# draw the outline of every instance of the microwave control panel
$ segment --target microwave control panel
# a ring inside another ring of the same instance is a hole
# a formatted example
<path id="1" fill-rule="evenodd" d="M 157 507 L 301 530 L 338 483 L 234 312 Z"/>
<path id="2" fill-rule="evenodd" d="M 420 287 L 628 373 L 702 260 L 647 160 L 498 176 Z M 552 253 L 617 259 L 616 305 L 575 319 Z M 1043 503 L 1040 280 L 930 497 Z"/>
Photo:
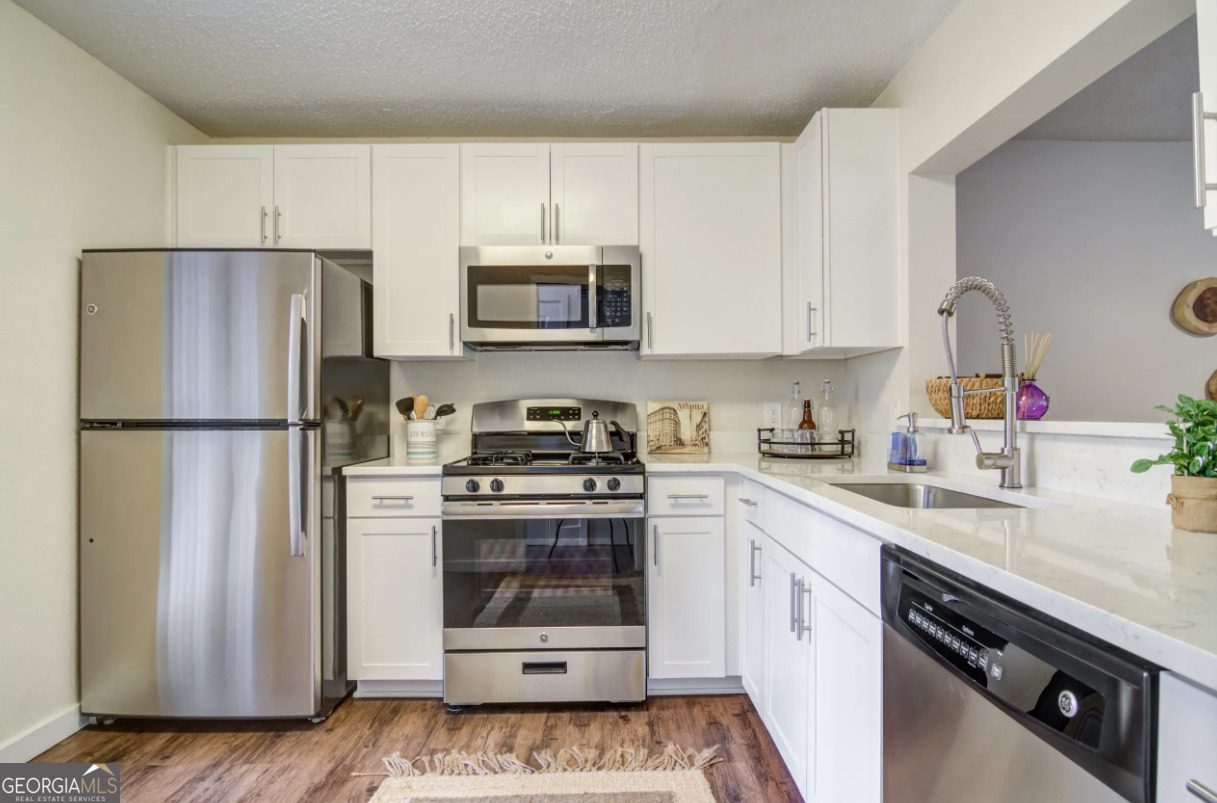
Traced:
<path id="1" fill-rule="evenodd" d="M 606 276 L 603 281 L 603 285 L 598 288 L 597 301 L 597 313 L 599 325 L 606 328 L 630 327 L 632 320 L 632 304 L 630 282 L 628 277 Z"/>

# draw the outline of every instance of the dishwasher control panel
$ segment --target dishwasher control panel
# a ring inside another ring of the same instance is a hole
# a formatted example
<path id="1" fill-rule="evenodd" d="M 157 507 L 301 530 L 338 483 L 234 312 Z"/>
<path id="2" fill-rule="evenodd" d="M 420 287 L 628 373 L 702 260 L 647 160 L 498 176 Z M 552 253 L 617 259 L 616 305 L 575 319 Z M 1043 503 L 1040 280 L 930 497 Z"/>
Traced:
<path id="1" fill-rule="evenodd" d="M 1102 693 L 979 622 L 966 603 L 949 593 L 914 582 L 905 582 L 900 591 L 897 609 L 902 623 L 922 645 L 997 698 L 1062 734 L 1093 749 L 1098 749 L 1101 744 L 1106 701 Z"/>

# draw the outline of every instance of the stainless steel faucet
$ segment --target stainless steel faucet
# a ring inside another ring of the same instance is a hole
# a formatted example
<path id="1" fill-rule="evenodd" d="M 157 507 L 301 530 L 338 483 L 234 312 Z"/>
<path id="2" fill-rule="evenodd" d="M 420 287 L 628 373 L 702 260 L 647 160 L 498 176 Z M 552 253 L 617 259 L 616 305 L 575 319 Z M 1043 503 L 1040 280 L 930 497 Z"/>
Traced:
<path id="1" fill-rule="evenodd" d="M 1013 327 L 1008 304 L 1002 292 L 989 281 L 978 277 L 968 277 L 958 281 L 950 288 L 938 309 L 942 321 L 943 341 L 951 377 L 950 392 L 951 426 L 948 431 L 953 434 L 971 433 L 977 452 L 976 464 L 979 469 L 997 469 L 1001 471 L 1000 488 L 1021 489 L 1020 451 L 1017 445 L 1017 397 L 1018 385 Z M 949 334 L 949 321 L 961 297 L 969 291 L 978 291 L 988 297 L 996 307 L 1000 332 L 1002 360 L 1002 388 L 964 390 L 958 379 Z M 1004 438 L 1002 451 L 996 453 L 984 452 L 976 433 L 966 422 L 964 400 L 966 395 L 1002 391 L 1005 395 Z"/>

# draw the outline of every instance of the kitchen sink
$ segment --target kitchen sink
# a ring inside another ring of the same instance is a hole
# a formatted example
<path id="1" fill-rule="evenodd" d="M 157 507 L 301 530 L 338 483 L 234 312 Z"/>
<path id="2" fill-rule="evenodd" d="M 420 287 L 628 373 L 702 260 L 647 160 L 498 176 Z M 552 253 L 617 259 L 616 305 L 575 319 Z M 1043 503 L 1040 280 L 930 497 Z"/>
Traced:
<path id="1" fill-rule="evenodd" d="M 1017 508 L 1021 506 L 927 484 L 913 483 L 860 483 L 833 483 L 833 486 L 891 506 L 913 509 L 1001 509 Z"/>

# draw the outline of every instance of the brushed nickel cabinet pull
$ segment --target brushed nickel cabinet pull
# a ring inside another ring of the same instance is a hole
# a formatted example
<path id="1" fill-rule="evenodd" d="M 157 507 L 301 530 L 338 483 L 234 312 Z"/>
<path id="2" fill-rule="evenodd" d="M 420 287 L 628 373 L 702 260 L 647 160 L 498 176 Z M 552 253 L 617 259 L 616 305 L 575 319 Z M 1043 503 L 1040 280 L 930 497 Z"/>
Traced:
<path id="1" fill-rule="evenodd" d="M 1211 183 L 1207 181 L 1206 172 L 1206 159 L 1204 126 L 1205 120 L 1217 120 L 1217 112 L 1205 112 L 1203 92 L 1195 92 L 1193 96 L 1193 148 L 1195 195 L 1195 207 L 1202 210 L 1206 205 L 1206 196 L 1208 191 L 1217 189 L 1217 183 Z"/>
<path id="2" fill-rule="evenodd" d="M 266 226 L 268 214 L 266 206 L 262 205 L 260 209 L 260 225 L 261 243 L 265 244 L 267 240 L 267 233 Z"/>
<path id="3" fill-rule="evenodd" d="M 1217 792 L 1202 784 L 1198 781 L 1193 779 L 1187 782 L 1186 787 L 1187 791 L 1193 795 L 1206 803 L 1217 803 Z"/>
<path id="4" fill-rule="evenodd" d="M 653 564 L 657 569 L 659 565 L 659 547 L 658 549 L 659 540 L 658 525 L 653 525 Z"/>
<path id="5" fill-rule="evenodd" d="M 432 561 L 432 566 L 436 567 L 438 562 L 437 539 L 437 526 L 432 524 L 431 531 Z"/>
<path id="6" fill-rule="evenodd" d="M 790 575 L 790 632 L 795 633 L 797 624 L 796 603 L 797 586 L 796 585 L 796 575 L 792 572 Z"/>
<path id="7" fill-rule="evenodd" d="M 541 243 L 546 244 L 546 204 L 541 202 Z"/>
<path id="8" fill-rule="evenodd" d="M 450 352 L 455 350 L 455 317 L 454 313 L 449 313 L 449 336 L 450 346 L 449 344 Z"/>
<path id="9" fill-rule="evenodd" d="M 370 498 L 374 501 L 412 501 L 415 496 L 410 496 L 373 496 Z"/>
<path id="10" fill-rule="evenodd" d="M 749 586 L 752 587 L 761 580 L 761 576 L 756 573 L 756 554 L 762 551 L 762 547 L 757 545 L 755 539 L 750 539 L 750 552 L 749 575 Z"/>
<path id="11" fill-rule="evenodd" d="M 273 231 L 274 237 L 273 244 L 277 246 L 279 244 L 281 237 L 280 231 L 281 225 L 281 218 L 282 214 L 279 206 L 275 204 L 274 211 L 274 218 Z"/>

